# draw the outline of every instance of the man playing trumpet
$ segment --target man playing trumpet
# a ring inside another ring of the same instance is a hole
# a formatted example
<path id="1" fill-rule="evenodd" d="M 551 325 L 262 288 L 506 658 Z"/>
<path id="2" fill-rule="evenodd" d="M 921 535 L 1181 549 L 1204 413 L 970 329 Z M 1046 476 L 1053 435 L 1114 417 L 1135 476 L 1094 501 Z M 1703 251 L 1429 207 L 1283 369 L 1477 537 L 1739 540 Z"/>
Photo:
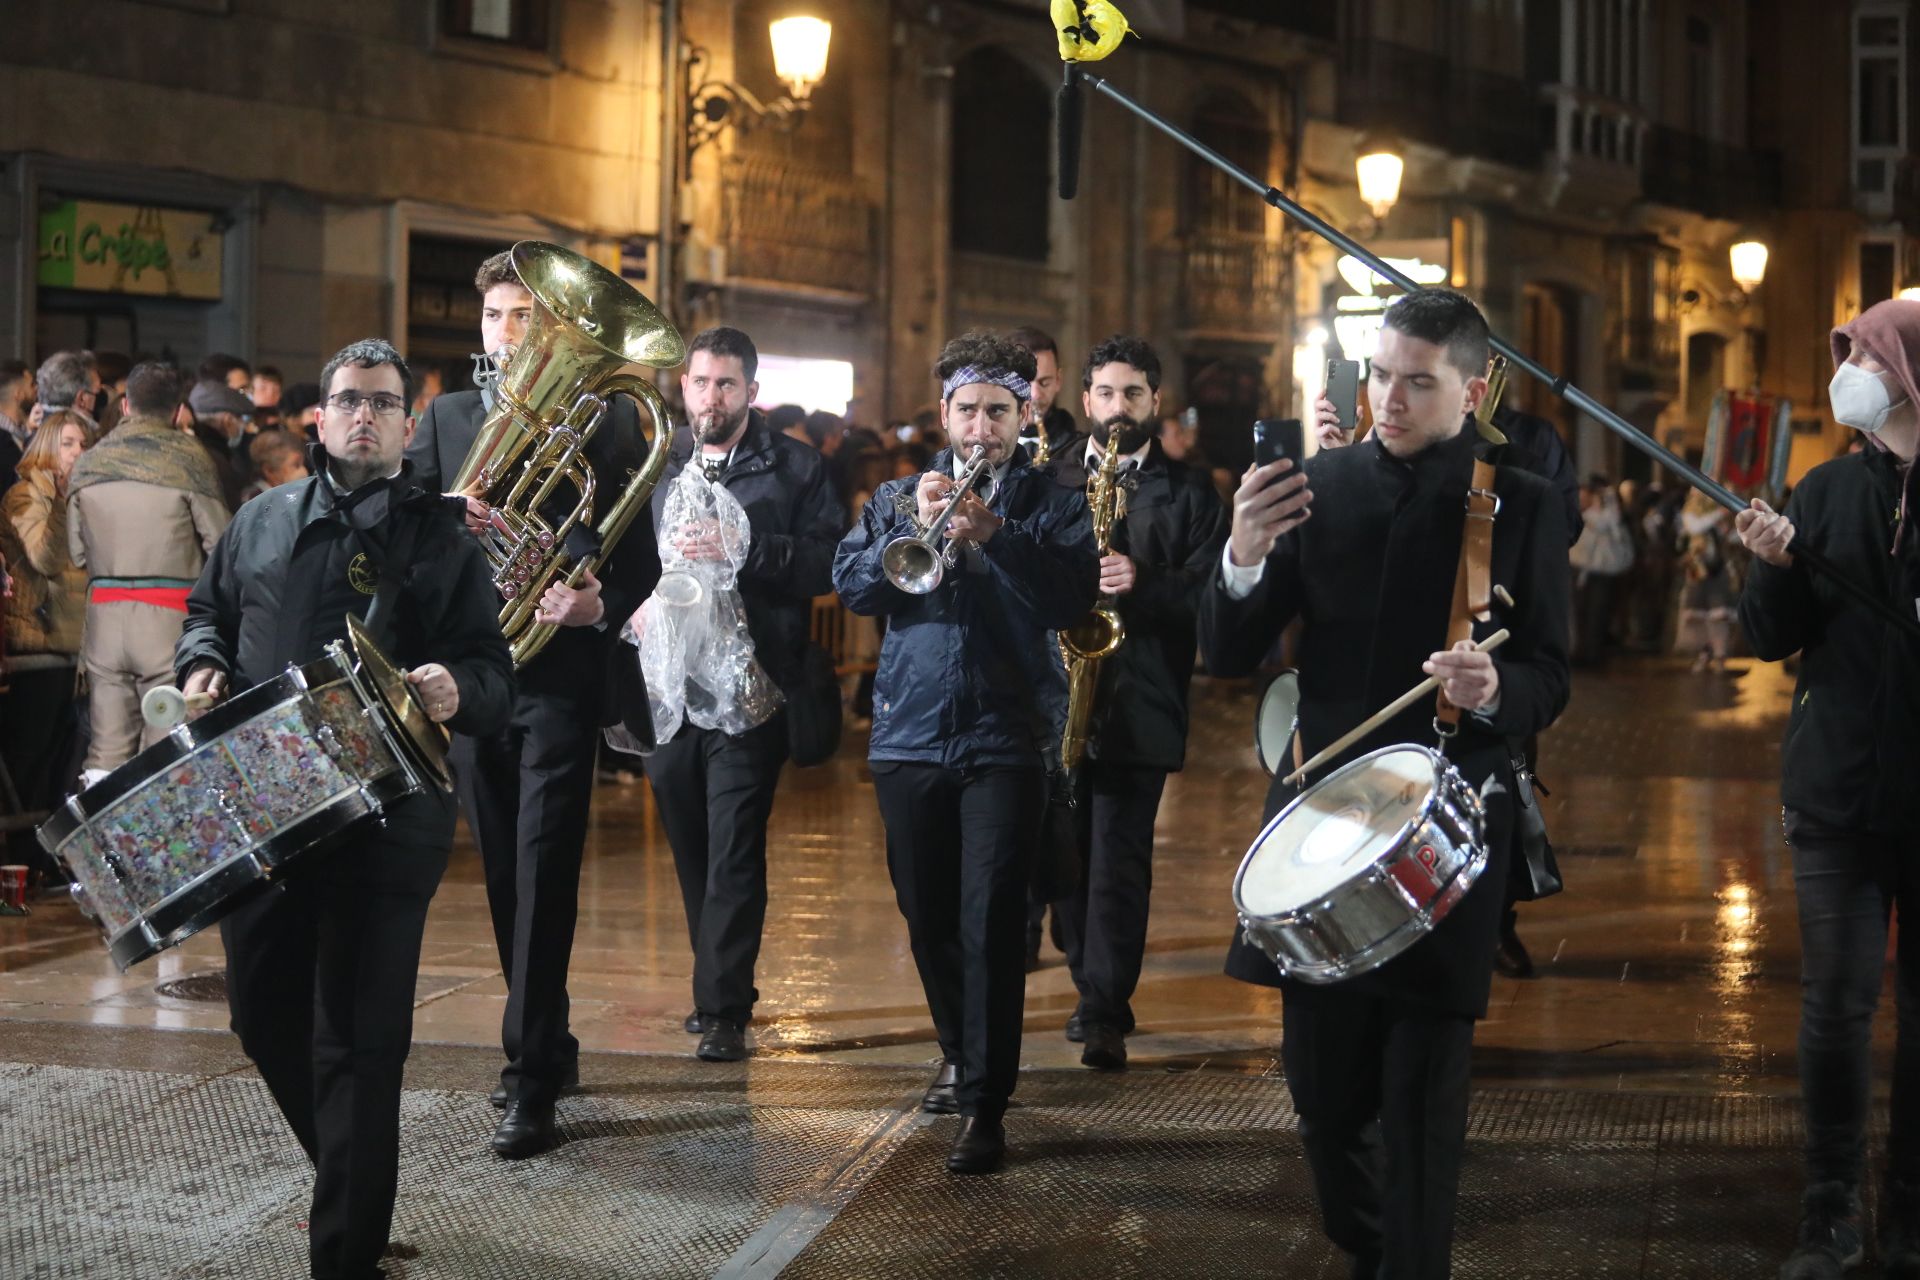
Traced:
<path id="1" fill-rule="evenodd" d="M 943 1065 L 923 1104 L 928 1111 L 963 1113 L 963 1123 L 946 1163 L 956 1173 L 991 1173 L 1004 1157 L 1003 1116 L 1017 1076 L 1024 992 L 1023 942 L 1028 874 L 1046 797 L 1048 762 L 1059 750 L 1066 690 L 1050 632 L 1076 622 L 1095 603 L 1098 569 L 1084 497 L 1031 466 L 1017 439 L 1030 419 L 1034 356 L 995 334 L 970 333 L 947 344 L 935 368 L 942 383 L 941 420 L 953 447 L 938 454 L 929 473 L 882 484 L 835 555 L 833 585 L 852 612 L 890 619 L 876 677 L 869 759 L 887 838 L 888 865 L 942 1051 Z M 924 575 L 901 587 L 888 572 L 888 545 L 919 536 L 945 513 L 944 546 L 961 548 L 928 590 Z M 978 469 L 968 493 L 953 499 L 976 452 Z"/>

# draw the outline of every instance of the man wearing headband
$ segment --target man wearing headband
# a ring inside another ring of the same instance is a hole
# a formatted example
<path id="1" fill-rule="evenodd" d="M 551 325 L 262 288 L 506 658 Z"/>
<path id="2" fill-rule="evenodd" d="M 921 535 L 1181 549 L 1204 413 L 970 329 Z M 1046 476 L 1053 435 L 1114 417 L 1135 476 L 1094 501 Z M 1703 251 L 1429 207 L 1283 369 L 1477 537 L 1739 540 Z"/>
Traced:
<path id="1" fill-rule="evenodd" d="M 945 1061 L 922 1105 L 930 1112 L 963 1114 L 947 1165 L 955 1173 L 991 1173 L 1005 1156 L 1002 1120 L 1018 1071 L 1024 992 L 1023 942 L 1027 883 L 1046 795 L 1048 760 L 1056 758 L 1065 714 L 1065 683 L 1050 633 L 1075 623 L 1095 602 L 1098 569 L 1084 497 L 1031 466 L 1017 439 L 1030 420 L 1034 358 L 1026 349 L 995 335 L 970 333 L 947 344 L 935 368 L 942 385 L 941 422 L 954 446 L 937 454 L 928 473 L 889 481 L 877 490 L 835 556 L 833 584 L 849 610 L 890 620 L 876 676 L 869 757 L 887 840 L 888 866 Z M 936 587 L 911 595 L 891 582 L 882 555 L 893 540 L 917 536 L 951 501 L 955 506 L 941 542 L 959 549 Z M 986 464 L 973 491 L 955 501 L 959 480 L 977 449 Z"/>
<path id="2" fill-rule="evenodd" d="M 1828 389 L 1835 419 L 1866 435 L 1866 447 L 1813 468 L 1795 489 L 1783 515 L 1757 500 L 1736 518 L 1736 530 L 1754 559 L 1739 604 L 1740 619 L 1756 656 L 1772 662 L 1801 653 L 1797 687 L 1782 752 L 1783 822 L 1792 853 L 1802 946 L 1802 1014 L 1797 1055 L 1805 1110 L 1807 1181 L 1797 1245 L 1779 1274 L 1787 1280 L 1837 1276 L 1862 1258 L 1867 1230 L 1861 1195 L 1870 1096 L 1872 1019 L 1879 999 L 1890 911 L 1920 905 L 1920 733 L 1920 644 L 1798 564 L 1791 545 L 1797 532 L 1853 581 L 1882 585 L 1891 603 L 1910 617 L 1920 617 L 1920 529 L 1914 522 L 1916 442 L 1920 442 L 1920 301 L 1882 300 L 1831 335 L 1836 372 Z M 1879 1255 L 1885 1275 L 1920 1277 L 1920 1103 L 1909 1093 L 1920 1054 L 1920 926 L 1899 930 L 1896 982 L 1898 1018 L 1884 1189 L 1878 1200 Z"/>

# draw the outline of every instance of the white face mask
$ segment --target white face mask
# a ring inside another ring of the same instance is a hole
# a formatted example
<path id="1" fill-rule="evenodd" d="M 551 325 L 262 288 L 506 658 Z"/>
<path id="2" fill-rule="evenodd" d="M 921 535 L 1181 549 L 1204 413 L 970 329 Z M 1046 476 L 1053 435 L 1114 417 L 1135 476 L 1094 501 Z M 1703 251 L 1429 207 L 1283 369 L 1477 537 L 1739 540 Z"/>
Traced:
<path id="1" fill-rule="evenodd" d="M 1849 363 L 1840 365 L 1829 384 L 1830 401 L 1836 421 L 1871 435 L 1881 430 L 1895 404 L 1883 380 L 1858 365 Z"/>

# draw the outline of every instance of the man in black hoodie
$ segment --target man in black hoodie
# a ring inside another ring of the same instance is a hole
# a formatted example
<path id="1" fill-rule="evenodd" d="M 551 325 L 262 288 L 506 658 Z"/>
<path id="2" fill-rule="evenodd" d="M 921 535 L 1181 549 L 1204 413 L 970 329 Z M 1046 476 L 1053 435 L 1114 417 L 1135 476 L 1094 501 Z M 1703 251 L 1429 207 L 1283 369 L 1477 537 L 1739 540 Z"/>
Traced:
<path id="1" fill-rule="evenodd" d="M 244 508 L 222 537 L 190 595 L 174 665 L 185 690 L 221 698 L 318 658 L 328 643 L 347 638 L 346 617 L 361 617 L 413 683 L 430 718 L 458 732 L 487 733 L 504 723 L 513 699 L 511 658 L 497 623 L 484 559 L 438 494 L 420 488 L 401 456 L 410 433 L 411 371 L 389 343 L 368 339 L 341 350 L 321 374 L 327 405 L 312 477 Z M 277 890 L 257 897 L 222 921 L 232 1026 L 317 1172 L 308 1229 L 312 1276 L 332 1280 L 379 1277 L 397 1186 L 400 1091 L 410 1044 L 416 975 L 427 909 L 447 864 L 455 819 L 451 798 L 431 787 L 387 805 L 378 824 L 356 829 L 350 842 L 303 860 Z"/>

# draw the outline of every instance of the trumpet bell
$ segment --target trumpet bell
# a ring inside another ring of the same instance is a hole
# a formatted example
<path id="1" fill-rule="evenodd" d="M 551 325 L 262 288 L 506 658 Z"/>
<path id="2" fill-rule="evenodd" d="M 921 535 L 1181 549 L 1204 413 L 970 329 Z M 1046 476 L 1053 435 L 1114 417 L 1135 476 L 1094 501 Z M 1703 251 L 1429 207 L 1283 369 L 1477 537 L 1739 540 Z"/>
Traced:
<path id="1" fill-rule="evenodd" d="M 944 557 L 924 539 L 906 536 L 894 539 L 883 551 L 882 562 L 883 570 L 890 583 L 903 592 L 916 595 L 928 594 L 937 589 L 942 580 L 945 566 Z"/>

